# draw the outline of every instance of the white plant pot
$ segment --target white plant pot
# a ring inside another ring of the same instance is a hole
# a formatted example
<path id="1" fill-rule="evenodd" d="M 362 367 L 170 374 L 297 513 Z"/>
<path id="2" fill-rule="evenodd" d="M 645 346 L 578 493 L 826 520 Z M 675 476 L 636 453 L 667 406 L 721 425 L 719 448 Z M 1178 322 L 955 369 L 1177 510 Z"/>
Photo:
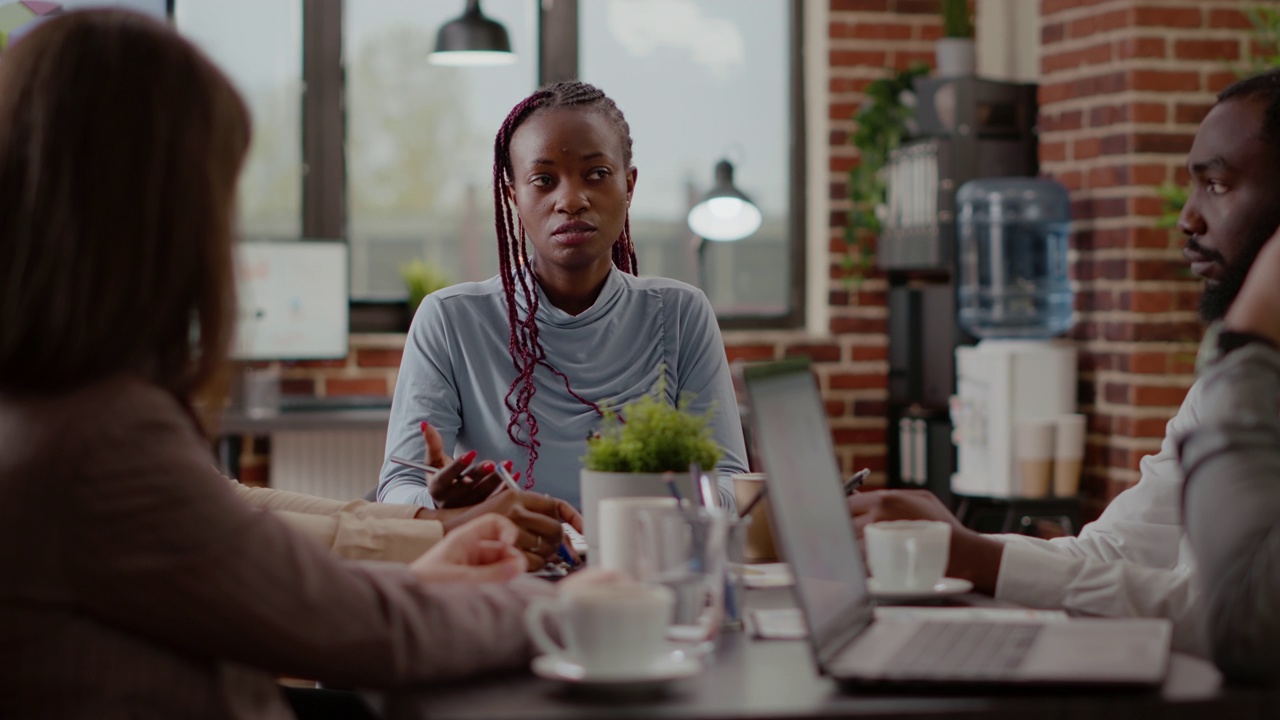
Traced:
<path id="1" fill-rule="evenodd" d="M 604 472 L 582 469 L 580 473 L 580 495 L 581 509 L 584 516 L 585 536 L 588 548 L 588 563 L 592 551 L 599 546 L 598 505 L 602 499 L 617 497 L 672 497 L 664 478 L 666 473 L 626 473 Z M 674 473 L 676 484 L 683 497 L 693 501 L 695 497 L 693 481 L 687 472 Z"/>
<path id="2" fill-rule="evenodd" d="M 973 38 L 951 38 L 945 37 L 937 40 L 935 44 L 936 68 L 936 77 L 969 77 L 975 74 L 976 66 L 975 43 Z"/>

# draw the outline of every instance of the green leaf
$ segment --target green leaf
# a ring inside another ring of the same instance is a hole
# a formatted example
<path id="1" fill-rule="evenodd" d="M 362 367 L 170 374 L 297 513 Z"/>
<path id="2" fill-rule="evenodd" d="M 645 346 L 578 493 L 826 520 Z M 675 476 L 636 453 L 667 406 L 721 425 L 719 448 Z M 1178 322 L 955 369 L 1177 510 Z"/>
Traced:
<path id="1" fill-rule="evenodd" d="M 657 380 L 649 392 L 627 406 L 622 417 L 611 407 L 604 407 L 600 430 L 587 440 L 587 452 L 582 459 L 586 469 L 607 472 L 651 473 L 687 471 L 692 462 L 703 468 L 714 468 L 722 455 L 722 450 L 714 440 L 710 424 L 714 408 L 703 414 L 693 414 L 688 409 L 693 397 L 686 394 L 673 406 L 666 401 L 665 368 L 660 367 Z"/>

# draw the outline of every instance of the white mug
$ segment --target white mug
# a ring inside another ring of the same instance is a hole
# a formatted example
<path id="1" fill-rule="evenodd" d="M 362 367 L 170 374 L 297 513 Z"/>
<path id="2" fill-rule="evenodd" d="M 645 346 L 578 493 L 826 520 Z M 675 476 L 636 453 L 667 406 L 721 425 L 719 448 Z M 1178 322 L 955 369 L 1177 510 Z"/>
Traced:
<path id="1" fill-rule="evenodd" d="M 665 633 L 672 616 L 675 600 L 671 590 L 659 585 L 618 584 L 585 586 L 564 592 L 557 598 L 537 598 L 528 606 L 525 616 L 526 626 L 535 645 L 545 653 L 564 656 L 594 675 L 620 677 L 641 674 L 651 669 L 669 654 Z M 563 643 L 556 643 L 545 629 L 549 619 L 555 622 Z"/>
<path id="2" fill-rule="evenodd" d="M 891 591 L 914 591 L 932 589 L 944 576 L 949 558 L 950 524 L 938 521 L 889 521 L 869 524 L 864 531 L 864 540 L 870 572 L 880 589 Z"/>
<path id="3" fill-rule="evenodd" d="M 625 573 L 635 580 L 646 581 L 648 572 L 642 566 L 644 559 L 639 552 L 638 540 L 641 530 L 641 517 L 653 513 L 678 515 L 676 499 L 668 497 L 615 497 L 600 500 L 598 507 L 598 546 L 590 549 L 592 556 L 592 566 Z"/>

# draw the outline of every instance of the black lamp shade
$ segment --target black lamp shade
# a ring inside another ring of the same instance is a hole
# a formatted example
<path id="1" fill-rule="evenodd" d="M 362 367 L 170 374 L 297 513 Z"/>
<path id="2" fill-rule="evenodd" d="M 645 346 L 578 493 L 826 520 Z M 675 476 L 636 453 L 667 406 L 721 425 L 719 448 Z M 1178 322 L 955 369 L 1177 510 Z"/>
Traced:
<path id="1" fill-rule="evenodd" d="M 508 64 L 515 61 L 507 31 L 503 25 L 485 16 L 480 9 L 479 0 L 468 0 L 466 9 L 461 16 L 444 24 L 438 32 L 435 50 L 429 57 L 431 63 L 444 65 L 487 65 Z"/>

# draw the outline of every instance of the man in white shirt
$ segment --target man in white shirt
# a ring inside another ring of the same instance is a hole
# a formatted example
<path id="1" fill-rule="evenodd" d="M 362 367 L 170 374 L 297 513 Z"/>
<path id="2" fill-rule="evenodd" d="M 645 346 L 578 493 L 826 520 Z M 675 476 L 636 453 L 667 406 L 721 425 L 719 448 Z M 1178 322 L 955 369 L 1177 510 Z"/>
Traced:
<path id="1" fill-rule="evenodd" d="M 882 491 L 856 494 L 849 501 L 857 530 L 871 522 L 898 519 L 939 519 L 954 525 L 948 575 L 972 580 L 977 590 L 1027 607 L 1064 609 L 1073 613 L 1122 617 L 1165 617 L 1174 621 L 1174 650 L 1204 655 L 1207 651 L 1192 552 L 1184 533 L 1181 508 L 1183 480 L 1177 457 L 1176 441 L 1198 425 L 1201 385 L 1193 385 L 1175 417 L 1169 422 L 1160 452 L 1142 459 L 1140 482 L 1118 496 L 1096 522 L 1085 526 L 1078 537 L 1044 540 L 1014 535 L 984 535 L 964 528 L 933 494 L 926 491 Z M 1280 68 L 1239 82 L 1223 92 L 1200 126 L 1188 158 L 1192 189 L 1177 226 L 1187 237 L 1185 255 L 1194 273 L 1206 282 L 1200 310 L 1206 321 L 1223 317 L 1260 249 L 1280 223 Z"/>

